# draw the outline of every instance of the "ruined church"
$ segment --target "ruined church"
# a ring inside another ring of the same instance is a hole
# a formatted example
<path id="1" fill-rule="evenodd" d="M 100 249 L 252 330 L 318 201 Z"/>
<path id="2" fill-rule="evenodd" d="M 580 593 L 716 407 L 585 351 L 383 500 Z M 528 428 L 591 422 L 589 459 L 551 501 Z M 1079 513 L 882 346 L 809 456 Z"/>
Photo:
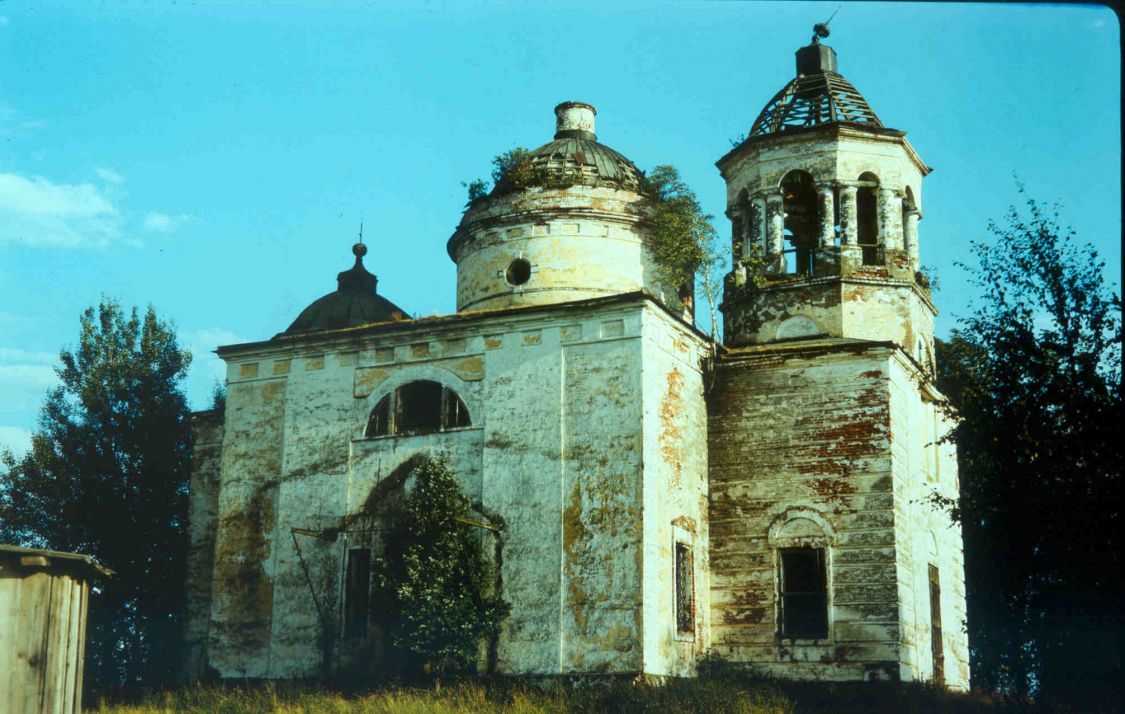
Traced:
<path id="1" fill-rule="evenodd" d="M 727 187 L 731 269 L 723 283 L 721 344 L 695 327 L 680 290 L 666 283 L 647 238 L 652 207 L 635 164 L 597 139 L 594 106 L 573 101 L 557 105 L 554 137 L 528 155 L 535 172 L 550 181 L 482 196 L 467 207 L 446 246 L 457 269 L 455 314 L 416 319 L 379 292 L 360 243 L 335 287 L 269 340 L 220 347 L 229 390 L 223 410 L 197 413 L 186 631 L 188 674 L 241 678 L 299 678 L 346 671 L 379 643 L 378 608 L 370 573 L 380 540 L 363 515 L 402 483 L 417 455 L 445 455 L 477 510 L 482 541 L 497 558 L 499 588 L 512 608 L 487 658 L 492 672 L 517 675 L 691 676 L 706 656 L 794 679 L 933 681 L 964 690 L 969 680 L 961 533 L 930 497 L 956 498 L 959 489 L 954 448 L 941 440 L 949 425 L 934 383 L 932 293 L 919 264 L 922 180 L 930 171 L 900 130 L 888 128 L 837 68 L 836 52 L 816 40 L 796 52 L 796 75 L 760 110 L 746 138 L 716 162 Z"/>

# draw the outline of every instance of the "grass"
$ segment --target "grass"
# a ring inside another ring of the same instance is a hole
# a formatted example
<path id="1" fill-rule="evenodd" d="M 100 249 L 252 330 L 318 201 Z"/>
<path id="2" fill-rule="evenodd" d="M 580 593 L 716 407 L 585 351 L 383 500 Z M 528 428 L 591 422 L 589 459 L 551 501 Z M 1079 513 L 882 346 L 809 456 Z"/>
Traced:
<path id="1" fill-rule="evenodd" d="M 342 692 L 305 684 L 273 684 L 226 686 L 196 684 L 147 696 L 134 703 L 98 703 L 87 710 L 107 714 L 483 714 L 553 714 L 619 712 L 626 714 L 838 714 L 880 712 L 911 714 L 1034 714 L 1064 710 L 1043 708 L 1023 700 L 1008 700 L 976 694 L 953 693 L 925 685 L 886 683 L 856 683 L 838 684 L 776 681 L 745 678 L 674 680 L 660 687 L 619 682 L 581 688 L 567 688 L 557 685 L 542 689 L 511 681 L 468 681 L 446 686 L 413 687 L 389 686 L 370 691 Z"/>

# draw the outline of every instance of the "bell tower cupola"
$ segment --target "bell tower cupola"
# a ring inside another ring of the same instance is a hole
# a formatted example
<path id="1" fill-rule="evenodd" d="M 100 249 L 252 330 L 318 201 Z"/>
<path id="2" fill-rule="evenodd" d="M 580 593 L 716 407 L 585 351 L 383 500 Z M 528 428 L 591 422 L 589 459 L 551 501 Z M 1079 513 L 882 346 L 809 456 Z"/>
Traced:
<path id="1" fill-rule="evenodd" d="M 920 272 L 918 222 L 921 217 L 921 181 L 930 171 L 900 131 L 885 126 L 860 92 L 839 73 L 836 51 L 819 41 L 828 36 L 827 25 L 817 25 L 811 44 L 796 51 L 796 74 L 760 111 L 745 139 L 716 163 L 727 185 L 727 215 L 731 222 L 732 271 L 726 280 L 724 298 L 725 341 L 732 346 L 758 344 L 802 338 L 843 338 L 894 342 L 915 355 L 931 355 L 933 308 L 927 278 Z"/>

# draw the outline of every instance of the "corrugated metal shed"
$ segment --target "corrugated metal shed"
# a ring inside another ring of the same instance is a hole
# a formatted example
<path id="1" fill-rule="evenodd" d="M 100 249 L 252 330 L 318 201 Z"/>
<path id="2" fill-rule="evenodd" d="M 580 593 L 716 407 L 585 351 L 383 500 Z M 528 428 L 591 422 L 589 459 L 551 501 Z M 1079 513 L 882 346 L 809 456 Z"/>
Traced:
<path id="1" fill-rule="evenodd" d="M 0 708 L 7 714 L 78 714 L 81 710 L 82 672 L 90 580 L 96 577 L 111 577 L 113 572 L 87 556 L 64 552 L 0 545 L 0 700 Z"/>

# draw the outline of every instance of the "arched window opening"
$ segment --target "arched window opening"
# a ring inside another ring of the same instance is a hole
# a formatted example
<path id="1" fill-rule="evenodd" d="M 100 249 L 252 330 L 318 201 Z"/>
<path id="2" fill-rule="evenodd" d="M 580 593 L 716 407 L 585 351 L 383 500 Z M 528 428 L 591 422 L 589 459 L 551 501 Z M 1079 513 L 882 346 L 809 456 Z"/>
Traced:
<path id="1" fill-rule="evenodd" d="M 859 184 L 856 197 L 857 231 L 857 242 L 862 248 L 863 265 L 883 265 L 883 259 L 881 242 L 879 234 L 877 200 L 877 194 L 879 183 L 879 178 L 870 172 L 866 172 L 859 177 Z"/>
<path id="2" fill-rule="evenodd" d="M 812 547 L 779 548 L 779 628 L 782 638 L 801 639 L 826 639 L 828 634 L 827 566 L 825 549 Z"/>
<path id="3" fill-rule="evenodd" d="M 419 380 L 401 386 L 380 400 L 370 414 L 365 434 L 368 438 L 381 436 L 425 434 L 472 426 L 468 410 L 462 399 L 454 391 L 435 381 Z"/>
<path id="4" fill-rule="evenodd" d="M 780 182 L 783 199 L 784 223 L 784 236 L 790 247 L 782 251 L 786 256 L 787 272 L 802 275 L 812 275 L 815 250 L 818 240 L 818 200 L 813 177 L 805 171 L 792 171 Z"/>
<path id="5" fill-rule="evenodd" d="M 829 546 L 831 537 L 821 517 L 810 512 L 789 512 L 776 520 L 769 530 L 770 545 L 776 550 L 777 636 L 783 639 L 823 640 L 829 638 L 830 626 Z"/>

